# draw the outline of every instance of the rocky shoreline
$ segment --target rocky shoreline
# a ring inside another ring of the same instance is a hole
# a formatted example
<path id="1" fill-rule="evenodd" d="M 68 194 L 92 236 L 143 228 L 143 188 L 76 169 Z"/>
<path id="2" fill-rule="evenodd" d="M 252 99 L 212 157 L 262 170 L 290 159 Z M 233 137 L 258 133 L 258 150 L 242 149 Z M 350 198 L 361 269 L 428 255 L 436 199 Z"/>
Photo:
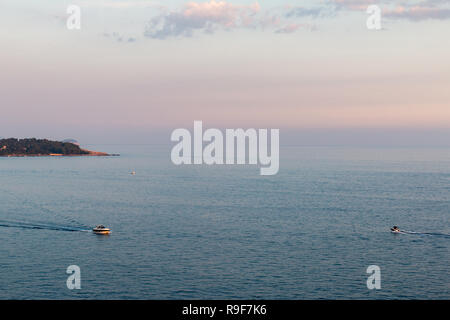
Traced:
<path id="1" fill-rule="evenodd" d="M 88 150 L 84 150 L 88 152 L 87 154 L 16 154 L 4 155 L 0 155 L 0 157 L 52 157 L 72 157 L 95 156 L 99 157 L 114 156 L 121 156 L 118 154 L 110 154 L 102 152 L 92 151 Z"/>

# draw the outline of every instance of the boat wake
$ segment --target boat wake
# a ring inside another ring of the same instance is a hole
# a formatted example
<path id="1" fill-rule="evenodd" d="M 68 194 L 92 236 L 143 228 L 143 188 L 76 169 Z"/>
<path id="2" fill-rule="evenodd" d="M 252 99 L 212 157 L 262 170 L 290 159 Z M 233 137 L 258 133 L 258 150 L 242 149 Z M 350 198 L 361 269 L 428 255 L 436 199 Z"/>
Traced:
<path id="1" fill-rule="evenodd" d="M 83 226 L 79 227 L 71 226 L 65 226 L 49 224 L 33 223 L 32 223 L 9 221 L 0 220 L 0 227 L 14 228 L 27 229 L 33 229 L 52 230 L 57 231 L 80 232 L 91 232 L 91 230 L 87 227 Z"/>
<path id="2" fill-rule="evenodd" d="M 441 233 L 437 233 L 421 232 L 416 232 L 412 231 L 402 230 L 400 233 L 406 234 L 417 235 L 435 236 L 446 237 L 446 238 L 450 238 L 450 234 Z"/>
<path id="3" fill-rule="evenodd" d="M 50 208 L 44 204 L 38 201 L 33 201 L 31 198 L 6 189 L 7 190 L 0 190 L 2 194 L 8 194 L 17 201 L 15 202 L 24 204 L 26 207 L 31 208 L 46 217 L 43 219 L 54 221 L 61 221 L 62 225 L 58 225 L 51 222 L 48 223 L 44 222 L 28 221 L 30 222 L 18 221 L 10 221 L 0 220 L 0 227 L 6 227 L 28 229 L 39 229 L 60 231 L 81 232 L 92 232 L 91 228 L 84 225 L 84 224 L 77 221 L 71 216 L 64 212 L 63 210 L 57 211 Z"/>

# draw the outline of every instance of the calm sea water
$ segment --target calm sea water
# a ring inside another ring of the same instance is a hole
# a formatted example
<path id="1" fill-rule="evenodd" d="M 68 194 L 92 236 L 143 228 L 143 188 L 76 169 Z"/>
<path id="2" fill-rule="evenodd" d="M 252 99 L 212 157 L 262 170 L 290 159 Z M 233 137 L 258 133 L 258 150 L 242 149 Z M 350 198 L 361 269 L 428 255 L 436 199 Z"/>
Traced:
<path id="1" fill-rule="evenodd" d="M 110 146 L 89 146 L 96 150 L 121 153 L 121 157 L 99 158 L 0 158 L 0 299 L 7 299 L 353 299 L 450 299 L 450 149 L 370 149 L 285 147 L 281 149 L 280 172 L 275 176 L 260 176 L 256 166 L 173 166 L 167 148 L 156 146 Z M 381 267 L 381 290 L 368 290 L 366 268 L 374 264 Z M 81 290 L 68 290 L 66 268 L 74 264 L 81 268 Z M 102 223 L 111 227 L 113 232 L 110 236 L 99 236 L 83 231 Z M 394 224 L 418 234 L 391 234 L 388 229 Z"/>

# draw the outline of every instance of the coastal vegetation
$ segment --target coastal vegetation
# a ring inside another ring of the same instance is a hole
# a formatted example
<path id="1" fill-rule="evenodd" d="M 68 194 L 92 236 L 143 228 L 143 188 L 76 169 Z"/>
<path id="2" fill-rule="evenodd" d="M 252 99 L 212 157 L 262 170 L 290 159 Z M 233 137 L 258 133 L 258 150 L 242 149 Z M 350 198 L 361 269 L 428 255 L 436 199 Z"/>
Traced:
<path id="1" fill-rule="evenodd" d="M 108 155 L 106 154 L 82 149 L 77 145 L 72 143 L 66 142 L 53 141 L 45 139 L 30 138 L 24 139 L 8 138 L 10 139 L 0 139 L 0 156 L 70 156 L 93 155 Z"/>

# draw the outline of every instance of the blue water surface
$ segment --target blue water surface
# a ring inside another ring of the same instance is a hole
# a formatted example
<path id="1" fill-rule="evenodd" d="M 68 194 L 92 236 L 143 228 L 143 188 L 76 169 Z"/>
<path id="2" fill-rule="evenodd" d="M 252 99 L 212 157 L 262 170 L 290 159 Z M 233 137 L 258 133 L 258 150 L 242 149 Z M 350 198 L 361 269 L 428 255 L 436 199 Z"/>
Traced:
<path id="1" fill-rule="evenodd" d="M 450 149 L 414 149 L 281 147 L 280 172 L 274 176 L 261 176 L 257 166 L 173 166 L 167 146 L 136 145 L 89 146 L 95 150 L 120 153 L 121 157 L 0 158 L 0 299 L 450 299 Z M 381 269 L 381 290 L 369 290 L 366 285 L 368 265 L 378 265 Z M 81 270 L 81 290 L 69 290 L 66 285 L 68 265 L 78 265 Z M 98 236 L 88 231 L 99 223 L 112 228 L 111 236 Z M 392 224 L 417 233 L 395 234 L 388 232 Z"/>

